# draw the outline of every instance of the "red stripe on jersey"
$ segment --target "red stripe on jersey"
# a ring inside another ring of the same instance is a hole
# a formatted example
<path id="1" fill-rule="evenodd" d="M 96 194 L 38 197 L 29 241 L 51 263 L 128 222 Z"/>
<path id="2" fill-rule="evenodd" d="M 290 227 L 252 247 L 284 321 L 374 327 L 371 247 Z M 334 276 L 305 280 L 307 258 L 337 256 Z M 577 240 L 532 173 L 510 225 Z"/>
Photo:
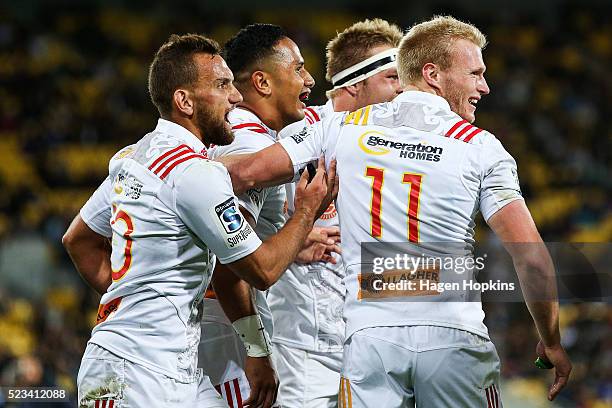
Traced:
<path id="1" fill-rule="evenodd" d="M 162 180 L 179 164 L 188 160 L 195 158 L 205 159 L 205 157 L 201 155 L 197 154 L 190 154 L 175 161 L 170 165 L 160 177 Z"/>
<path id="2" fill-rule="evenodd" d="M 191 149 L 187 148 L 180 151 L 170 156 L 170 157 L 165 160 L 154 169 L 153 170 L 154 173 L 158 175 L 163 169 L 164 168 L 179 158 L 189 154 L 194 153 Z"/>
<path id="3" fill-rule="evenodd" d="M 452 133 L 458 129 L 459 127 L 467 122 L 466 120 L 462 120 L 458 122 L 447 131 L 445 135 L 446 137 L 450 137 Z"/>
<path id="4" fill-rule="evenodd" d="M 108 408 L 113 408 L 114 406 L 114 400 L 109 400 Z"/>
<path id="5" fill-rule="evenodd" d="M 95 408 L 100 408 L 100 400 L 95 400 Z"/>
<path id="6" fill-rule="evenodd" d="M 315 122 L 317 122 L 321 120 L 319 116 L 314 109 L 310 107 L 306 107 L 305 110 L 306 111 L 308 111 L 312 116 Z"/>
<path id="7" fill-rule="evenodd" d="M 189 149 L 188 145 L 182 144 L 168 151 L 160 156 L 149 166 L 149 170 L 151 170 L 161 161 L 170 155 L 182 149 Z"/>
<path id="8" fill-rule="evenodd" d="M 307 121 L 309 125 L 313 124 L 315 122 L 314 118 L 311 113 L 307 110 L 305 108 L 304 112 L 306 121 Z"/>
<path id="9" fill-rule="evenodd" d="M 233 382 L 235 393 L 237 405 L 237 407 L 241 408 L 243 407 L 242 402 L 241 394 L 239 384 L 238 379 L 234 379 Z"/>
<path id="10" fill-rule="evenodd" d="M 258 128 L 247 128 L 246 130 L 252 131 L 258 133 L 262 133 L 266 134 L 269 132 L 264 129 Z"/>
<path id="11" fill-rule="evenodd" d="M 491 396 L 490 391 L 490 387 L 485 389 L 487 401 L 487 408 L 492 408 Z"/>
<path id="12" fill-rule="evenodd" d="M 479 128 L 475 128 L 475 130 L 474 130 L 467 135 L 463 140 L 463 141 L 467 143 L 475 136 L 483 130 Z"/>
<path id="13" fill-rule="evenodd" d="M 227 401 L 229 406 L 233 408 L 233 400 L 231 391 L 230 387 L 230 383 L 229 381 L 224 383 L 225 392 Z"/>
<path id="14" fill-rule="evenodd" d="M 246 128 L 257 128 L 261 130 L 263 130 L 267 133 L 266 129 L 259 123 L 253 122 L 249 122 L 251 123 L 244 123 L 233 126 L 232 125 L 232 130 L 234 130 Z"/>
<path id="15" fill-rule="evenodd" d="M 464 126 L 462 130 L 457 133 L 454 137 L 456 139 L 458 139 L 469 130 L 474 129 L 474 126 L 468 124 Z"/>

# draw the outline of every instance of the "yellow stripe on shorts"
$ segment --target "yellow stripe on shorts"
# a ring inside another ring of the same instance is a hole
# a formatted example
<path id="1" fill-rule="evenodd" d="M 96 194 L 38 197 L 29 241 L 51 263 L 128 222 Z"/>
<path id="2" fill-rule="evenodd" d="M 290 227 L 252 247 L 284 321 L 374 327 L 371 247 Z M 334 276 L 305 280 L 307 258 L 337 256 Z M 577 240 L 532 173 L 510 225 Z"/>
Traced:
<path id="1" fill-rule="evenodd" d="M 346 383 L 346 388 L 348 395 L 348 408 L 352 408 L 352 398 L 349 379 L 345 379 Z"/>
<path id="2" fill-rule="evenodd" d="M 352 408 L 352 397 L 350 387 L 350 382 L 348 379 L 341 377 L 340 387 L 339 394 L 339 408 Z"/>

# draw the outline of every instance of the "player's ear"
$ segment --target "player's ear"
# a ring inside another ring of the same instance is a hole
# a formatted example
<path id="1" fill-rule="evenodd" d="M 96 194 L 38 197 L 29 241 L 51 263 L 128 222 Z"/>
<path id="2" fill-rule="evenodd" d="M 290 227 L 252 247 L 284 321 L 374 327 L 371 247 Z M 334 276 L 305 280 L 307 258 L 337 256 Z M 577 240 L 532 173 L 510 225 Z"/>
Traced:
<path id="1" fill-rule="evenodd" d="M 433 88 L 437 90 L 441 90 L 440 81 L 440 71 L 439 66 L 433 63 L 426 63 L 422 69 L 422 77 L 426 84 Z"/>
<path id="2" fill-rule="evenodd" d="M 174 91 L 173 96 L 173 103 L 176 109 L 181 113 L 187 116 L 192 116 L 194 112 L 194 102 L 190 91 L 188 90 L 179 88 Z"/>
<path id="3" fill-rule="evenodd" d="M 359 92 L 359 91 L 362 86 L 363 81 L 360 82 L 356 84 L 352 85 L 350 85 L 343 88 L 353 97 L 356 97 Z"/>
<path id="4" fill-rule="evenodd" d="M 254 71 L 251 75 L 251 81 L 254 88 L 257 92 L 263 95 L 270 95 L 272 91 L 271 88 L 271 83 L 269 75 L 263 71 Z"/>

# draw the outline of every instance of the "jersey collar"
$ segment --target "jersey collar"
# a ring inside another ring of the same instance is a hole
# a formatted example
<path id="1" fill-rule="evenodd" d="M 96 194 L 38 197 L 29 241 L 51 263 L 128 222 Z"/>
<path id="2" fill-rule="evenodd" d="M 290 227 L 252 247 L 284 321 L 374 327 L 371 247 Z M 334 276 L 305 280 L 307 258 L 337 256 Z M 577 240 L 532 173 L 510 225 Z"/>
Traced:
<path id="1" fill-rule="evenodd" d="M 398 95 L 393 101 L 397 103 L 405 102 L 417 103 L 431 105 L 437 107 L 441 109 L 450 111 L 451 110 L 450 106 L 447 101 L 443 98 L 439 96 L 427 92 L 417 91 L 409 90 L 411 91 L 405 91 Z"/>
<path id="2" fill-rule="evenodd" d="M 174 122 L 160 118 L 159 117 L 155 131 L 156 131 L 172 135 L 181 139 L 191 148 L 196 152 L 207 156 L 207 148 L 200 139 L 191 132 L 182 126 Z"/>
<path id="3" fill-rule="evenodd" d="M 249 110 L 245 108 L 241 107 L 237 107 L 231 111 L 228 118 L 232 127 L 245 123 L 254 122 L 262 125 L 267 132 L 267 136 L 271 138 L 273 141 L 277 141 L 277 132 L 266 125 L 256 114 Z"/>
<path id="4" fill-rule="evenodd" d="M 333 114 L 334 112 L 334 108 L 332 99 L 330 98 L 323 106 L 323 110 L 324 110 L 326 114 Z"/>

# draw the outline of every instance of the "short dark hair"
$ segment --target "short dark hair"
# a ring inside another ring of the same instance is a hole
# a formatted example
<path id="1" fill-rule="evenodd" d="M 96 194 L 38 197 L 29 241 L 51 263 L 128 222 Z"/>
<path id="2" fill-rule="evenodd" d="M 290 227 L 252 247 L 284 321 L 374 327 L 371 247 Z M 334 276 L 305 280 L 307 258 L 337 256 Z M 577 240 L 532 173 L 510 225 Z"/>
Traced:
<path id="1" fill-rule="evenodd" d="M 233 72 L 238 81 L 246 73 L 250 73 L 254 66 L 273 54 L 275 52 L 273 48 L 280 40 L 287 37 L 286 32 L 280 26 L 269 24 L 256 23 L 247 26 L 242 29 L 224 45 L 222 54 L 229 67 Z"/>
<path id="2" fill-rule="evenodd" d="M 162 116 L 171 114 L 173 93 L 177 88 L 195 83 L 198 78 L 197 67 L 194 60 L 194 55 L 201 53 L 216 55 L 220 54 L 219 44 L 215 41 L 202 35 L 194 34 L 177 35 L 173 34 L 157 51 L 149 69 L 148 84 L 149 93 L 152 101 Z"/>

